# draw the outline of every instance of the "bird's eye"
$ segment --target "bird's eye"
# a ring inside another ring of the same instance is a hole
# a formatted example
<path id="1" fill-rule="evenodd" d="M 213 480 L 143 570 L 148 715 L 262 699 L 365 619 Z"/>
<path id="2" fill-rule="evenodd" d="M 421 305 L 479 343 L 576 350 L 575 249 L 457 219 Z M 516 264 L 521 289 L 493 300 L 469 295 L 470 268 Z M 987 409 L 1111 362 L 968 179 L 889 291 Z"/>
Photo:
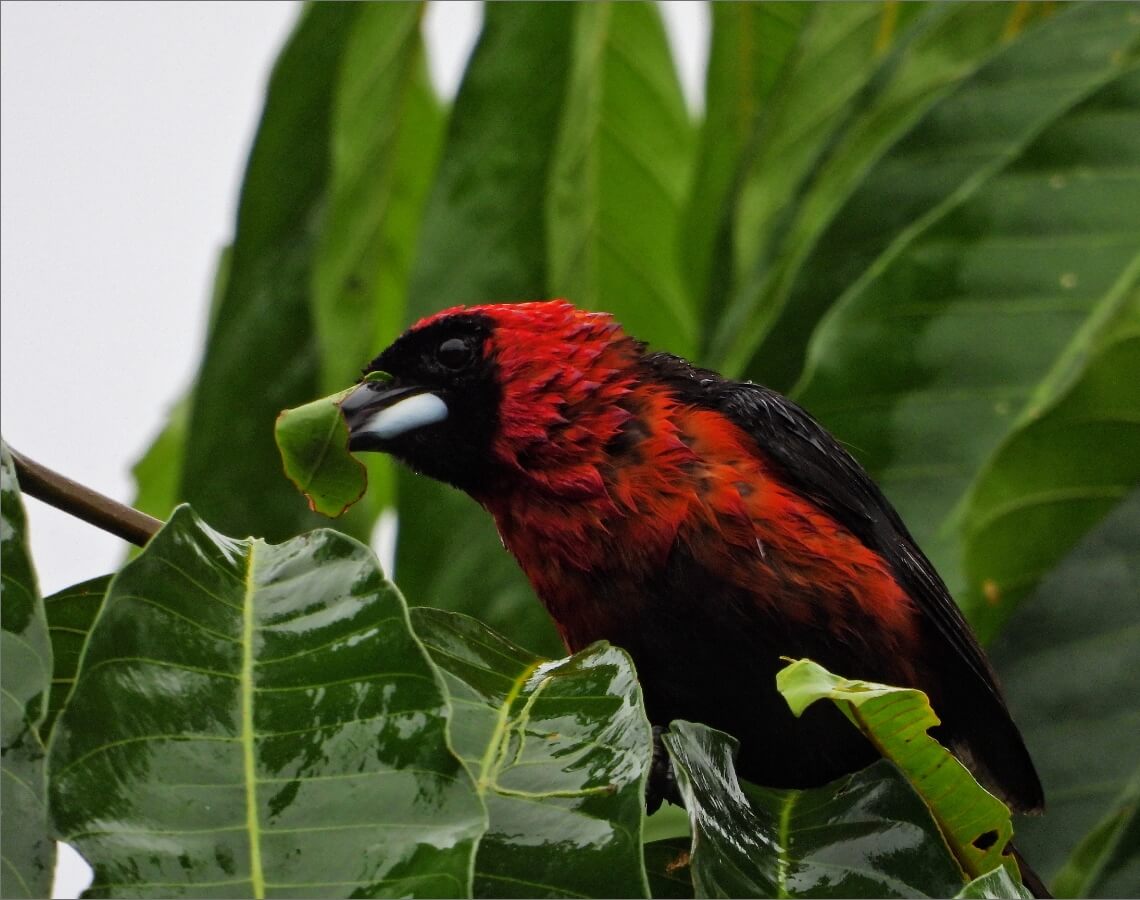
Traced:
<path id="1" fill-rule="evenodd" d="M 450 338 L 441 343 L 436 352 L 436 358 L 439 363 L 446 368 L 454 371 L 458 371 L 464 368 L 473 360 L 474 352 L 470 344 L 459 338 Z"/>

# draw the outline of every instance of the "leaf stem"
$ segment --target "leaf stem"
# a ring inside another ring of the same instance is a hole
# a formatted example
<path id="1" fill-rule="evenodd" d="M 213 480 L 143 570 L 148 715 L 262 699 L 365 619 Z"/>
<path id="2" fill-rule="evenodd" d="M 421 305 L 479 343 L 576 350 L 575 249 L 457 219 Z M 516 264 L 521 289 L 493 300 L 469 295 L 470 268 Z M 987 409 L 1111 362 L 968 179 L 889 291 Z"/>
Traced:
<path id="1" fill-rule="evenodd" d="M 9 451 L 13 460 L 21 490 L 25 493 L 140 547 L 144 545 L 162 526 L 162 522 L 138 510 L 120 503 L 70 479 L 22 455 L 9 446 Z"/>

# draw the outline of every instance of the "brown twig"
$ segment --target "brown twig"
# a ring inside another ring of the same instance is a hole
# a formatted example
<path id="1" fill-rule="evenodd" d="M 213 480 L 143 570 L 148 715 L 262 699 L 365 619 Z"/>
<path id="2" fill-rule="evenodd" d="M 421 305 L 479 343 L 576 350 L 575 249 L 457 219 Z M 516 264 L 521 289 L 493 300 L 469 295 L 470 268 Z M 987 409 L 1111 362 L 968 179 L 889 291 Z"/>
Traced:
<path id="1" fill-rule="evenodd" d="M 20 487 L 23 492 L 138 546 L 143 546 L 162 526 L 162 522 L 138 510 L 120 503 L 70 479 L 18 453 L 9 446 L 8 448 L 15 466 Z"/>

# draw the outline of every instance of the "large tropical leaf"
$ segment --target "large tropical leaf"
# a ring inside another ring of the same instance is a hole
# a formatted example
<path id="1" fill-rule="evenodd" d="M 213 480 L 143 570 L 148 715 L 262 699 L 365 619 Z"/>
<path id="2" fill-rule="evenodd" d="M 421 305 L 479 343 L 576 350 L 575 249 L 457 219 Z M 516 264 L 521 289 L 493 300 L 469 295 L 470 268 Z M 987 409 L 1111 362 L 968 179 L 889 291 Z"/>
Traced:
<path id="1" fill-rule="evenodd" d="M 321 347 L 322 393 L 335 393 L 355 381 L 364 365 L 398 334 L 404 322 L 407 285 L 421 214 L 432 179 L 444 120 L 429 83 L 419 27 L 423 4 L 399 2 L 365 5 L 353 27 L 340 66 L 332 126 L 332 170 L 329 205 L 323 223 L 314 262 L 313 310 Z"/>
<path id="2" fill-rule="evenodd" d="M 1137 737 L 1140 727 L 1140 619 L 1137 614 L 1137 587 L 1140 583 L 1140 488 L 1135 490 L 1071 551 L 1019 608 L 992 644 L 992 658 L 1002 676 L 1010 706 L 1033 756 L 1045 788 L 1047 815 L 1021 819 L 1017 824 L 1018 845 L 1059 896 L 1080 897 L 1140 895 L 1140 843 L 1136 840 L 1140 778 Z"/>
<path id="3" fill-rule="evenodd" d="M 977 898 L 977 900 L 1017 900 L 1031 896 L 1023 885 L 1018 883 L 1007 868 L 1001 867 L 978 877 L 966 884 L 954 897 L 959 898 Z"/>
<path id="4" fill-rule="evenodd" d="M 369 359 L 376 344 L 394 334 L 401 320 L 408 265 L 440 120 L 422 67 L 417 4 L 331 5 L 307 7 L 271 78 L 266 106 L 245 179 L 228 276 L 194 394 L 180 492 L 223 529 L 280 539 L 318 523 L 279 471 L 272 425 L 278 412 L 319 396 L 322 381 L 339 387 Z M 365 536 L 386 497 L 386 463 L 376 464 L 374 499 L 337 523 L 340 528 Z"/>
<path id="5" fill-rule="evenodd" d="M 823 787 L 804 791 L 760 788 L 739 783 L 733 765 L 735 739 L 702 725 L 674 721 L 665 739 L 694 830 L 691 869 L 697 897 L 762 897 L 951 896 L 963 887 L 961 872 L 944 845 L 927 808 L 896 769 L 886 760 Z"/>
<path id="6" fill-rule="evenodd" d="M 1093 320 L 1070 343 L 1021 416 L 1021 422 L 978 475 L 964 514 L 966 592 L 958 599 L 983 637 L 993 634 L 1032 587 L 1053 568 L 1082 535 L 1140 483 L 1140 317 L 1140 255 L 1130 275 L 1120 285 L 1119 299 L 1103 306 L 1108 321 Z M 1130 586 L 1134 596 L 1140 593 L 1139 577 Z"/>
<path id="7" fill-rule="evenodd" d="M 516 3 L 485 5 L 483 27 L 458 92 L 450 117 L 439 171 L 432 188 L 410 288 L 408 321 L 456 304 L 544 299 L 548 284 L 546 269 L 545 185 L 549 176 L 570 66 L 575 4 Z"/>
<path id="8" fill-rule="evenodd" d="M 843 113 L 861 96 L 879 61 L 876 47 L 897 30 L 897 23 L 886 5 L 870 3 L 820 4 L 800 8 L 794 24 L 794 34 L 768 103 L 753 122 L 746 151 L 738 162 L 732 194 L 727 199 L 726 244 L 719 259 L 721 291 L 710 296 L 709 311 L 716 315 L 706 320 L 705 362 L 737 375 L 749 352 L 762 334 L 756 307 L 760 293 L 757 281 L 769 268 L 767 261 L 778 244 L 801 184 L 814 171 L 818 160 L 846 121 Z M 916 5 L 904 5 L 904 14 L 909 16 Z"/>
<path id="9" fill-rule="evenodd" d="M 696 350 L 697 326 L 691 299 L 684 290 L 676 250 L 688 176 L 693 135 L 658 10 L 651 3 L 586 3 L 576 10 L 570 78 L 548 191 L 548 291 L 584 306 L 613 312 L 631 333 L 659 348 L 690 355 Z"/>
<path id="10" fill-rule="evenodd" d="M 681 261 L 688 288 L 698 310 L 719 310 L 723 305 L 732 270 L 731 227 L 732 192 L 737 186 L 737 175 L 760 113 L 773 102 L 772 91 L 787 60 L 793 56 L 803 25 L 818 9 L 809 4 L 784 2 L 710 4 L 712 22 L 705 90 L 706 104 L 679 243 Z M 704 325 L 711 325 L 713 320 L 706 316 Z"/>
<path id="11" fill-rule="evenodd" d="M 925 9 L 919 4 L 818 5 L 802 37 L 803 46 L 779 84 L 779 101 L 760 125 L 757 150 L 738 204 L 736 262 L 738 281 L 717 334 L 715 362 L 736 373 L 743 367 L 772 386 L 787 390 L 801 369 L 805 345 L 820 316 L 900 230 L 957 185 L 954 179 L 930 179 L 913 186 L 888 170 L 877 181 L 872 166 L 925 113 L 1004 47 L 1003 33 L 1015 10 L 1001 3 L 972 5 L 937 4 Z M 820 75 L 845 73 L 845 90 L 827 93 Z M 874 228 L 867 228 L 867 215 L 874 217 Z M 967 168 L 978 161 L 962 159 Z"/>
<path id="12" fill-rule="evenodd" d="M 843 213 L 849 229 L 863 210 L 863 232 L 876 233 L 875 213 L 932 191 L 944 199 L 904 230 L 862 270 L 815 334 L 798 398 L 855 449 L 879 480 L 956 594 L 963 586 L 961 542 L 954 513 L 980 467 L 1019 421 L 1018 413 L 1067 348 L 1074 332 L 1119 301 L 1122 284 L 1134 277 L 1140 222 L 1132 211 L 1140 201 L 1140 144 L 1133 139 L 1140 120 L 1140 71 L 1136 66 L 1140 22 L 1124 5 L 1096 4 L 1065 7 L 1017 40 L 937 104 L 868 173 L 866 188 L 880 183 L 879 199 L 852 197 Z M 932 161 L 931 147 L 954 147 Z M 820 265 L 835 266 L 837 260 L 820 258 Z"/>
<path id="13" fill-rule="evenodd" d="M 411 618 L 417 633 L 446 677 L 454 711 L 450 729 L 456 752 L 462 756 L 488 809 L 489 824 L 476 858 L 475 895 L 489 897 L 520 896 L 646 897 L 648 892 L 641 845 L 642 808 L 652 740 L 632 662 L 623 651 L 600 642 L 566 659 L 547 661 L 513 645 L 470 617 L 426 608 L 414 608 Z"/>
<path id="14" fill-rule="evenodd" d="M 56 849 L 48 833 L 45 795 L 44 748 L 39 731 L 48 707 L 51 683 L 52 651 L 44 610 L 27 544 L 25 515 L 13 462 L 6 445 L 0 440 L 0 688 L 0 740 L 3 804 L 0 810 L 0 896 L 16 898 L 47 897 L 50 891 Z"/>
<path id="15" fill-rule="evenodd" d="M 278 545 L 223 537 L 183 507 L 112 583 L 87 644 L 71 701 L 56 724 L 51 750 L 53 819 L 59 835 L 80 850 L 94 868 L 93 896 L 463 896 L 468 892 L 471 860 L 485 815 L 463 765 L 447 746 L 448 701 L 438 674 L 410 630 L 405 607 L 366 546 L 326 529 Z"/>

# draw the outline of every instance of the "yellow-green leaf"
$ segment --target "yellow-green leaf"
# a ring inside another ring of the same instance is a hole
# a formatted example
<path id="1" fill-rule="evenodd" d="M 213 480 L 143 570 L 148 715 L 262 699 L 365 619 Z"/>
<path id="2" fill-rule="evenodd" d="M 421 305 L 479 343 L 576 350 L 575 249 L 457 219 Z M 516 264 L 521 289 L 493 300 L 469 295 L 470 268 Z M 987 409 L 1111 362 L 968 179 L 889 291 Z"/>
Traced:
<path id="1" fill-rule="evenodd" d="M 832 674 L 811 660 L 799 659 L 779 672 L 776 685 L 797 717 L 812 703 L 830 698 L 882 753 L 902 770 L 933 814 L 964 871 L 974 878 L 983 875 L 1008 862 L 1004 852 L 1013 833 L 1009 809 L 978 784 L 969 771 L 926 731 L 940 722 L 923 691 L 843 678 Z"/>

